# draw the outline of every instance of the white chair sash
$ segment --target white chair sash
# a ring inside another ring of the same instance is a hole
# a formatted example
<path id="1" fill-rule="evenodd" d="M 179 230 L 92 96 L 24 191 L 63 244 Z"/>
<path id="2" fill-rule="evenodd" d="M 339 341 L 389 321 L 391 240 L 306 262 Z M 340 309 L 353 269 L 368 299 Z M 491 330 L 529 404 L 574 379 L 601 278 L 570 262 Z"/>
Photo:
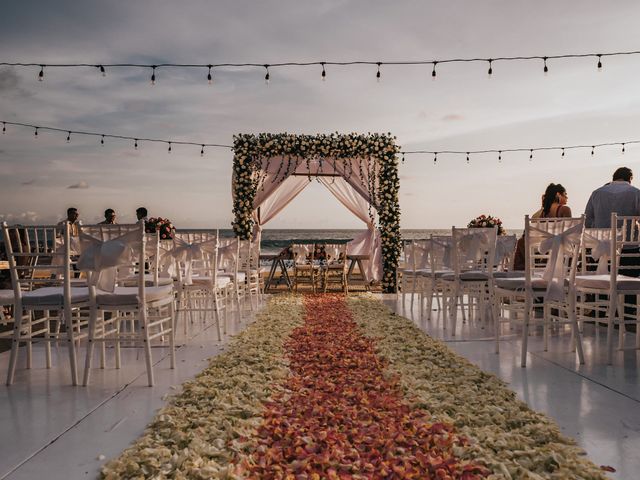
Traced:
<path id="1" fill-rule="evenodd" d="M 583 241 L 586 248 L 591 248 L 591 257 L 598 262 L 596 273 L 599 274 L 608 274 L 608 266 L 610 258 L 611 246 L 611 239 L 607 238 L 603 239 L 597 238 L 589 233 L 587 228 L 584 233 Z"/>
<path id="2" fill-rule="evenodd" d="M 503 260 L 511 255 L 515 250 L 517 241 L 515 236 L 511 235 L 512 236 L 502 236 L 497 238 L 496 248 L 495 255 L 495 264 L 497 265 L 501 264 Z"/>
<path id="3" fill-rule="evenodd" d="M 482 258 L 483 249 L 485 250 L 489 241 L 487 234 L 483 232 L 470 232 L 461 237 L 458 247 L 459 249 L 459 255 L 462 262 L 476 262 Z"/>
<path id="4" fill-rule="evenodd" d="M 236 262 L 237 248 L 238 241 L 237 238 L 223 246 L 219 247 L 218 251 L 219 259 L 219 268 L 227 269 L 233 267 Z"/>
<path id="5" fill-rule="evenodd" d="M 192 262 L 196 260 L 200 260 L 204 258 L 205 253 L 207 254 L 216 255 L 218 248 L 218 239 L 207 240 L 202 242 L 190 243 L 176 236 L 173 238 L 174 248 L 165 253 L 173 258 L 175 262 L 182 262 L 185 266 L 185 273 L 184 282 L 187 286 L 193 284 L 193 269 Z"/>
<path id="6" fill-rule="evenodd" d="M 563 253 L 570 251 L 571 247 L 579 243 L 583 228 L 583 223 L 579 223 L 558 234 L 554 234 L 534 227 L 530 227 L 529 240 L 535 243 L 539 243 L 538 251 L 543 254 L 549 254 L 549 259 L 545 267 L 542 277 L 547 283 L 548 287 L 546 292 L 545 299 L 556 301 L 562 301 L 564 298 L 564 292 Z"/>
<path id="7" fill-rule="evenodd" d="M 93 272 L 89 277 L 89 284 L 102 290 L 111 292 L 115 290 L 117 271 L 117 266 L 131 265 L 136 261 L 135 246 L 141 239 L 139 230 L 135 230 L 111 240 L 103 241 L 83 232 L 80 232 L 79 239 L 81 254 L 76 267 L 81 271 Z"/>
<path id="8" fill-rule="evenodd" d="M 440 247 L 444 250 L 442 261 L 444 267 L 448 268 L 452 268 L 452 264 L 451 255 L 452 245 L 450 241 L 442 241 L 435 239 L 431 239 L 432 243 Z"/>

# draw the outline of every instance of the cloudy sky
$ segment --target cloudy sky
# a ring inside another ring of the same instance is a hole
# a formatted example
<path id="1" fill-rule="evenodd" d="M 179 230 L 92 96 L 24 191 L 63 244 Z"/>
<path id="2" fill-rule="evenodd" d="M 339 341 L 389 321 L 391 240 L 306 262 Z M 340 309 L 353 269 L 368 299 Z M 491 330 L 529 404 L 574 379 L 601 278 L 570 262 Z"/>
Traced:
<path id="1" fill-rule="evenodd" d="M 322 83 L 319 67 L 271 69 L 271 85 L 264 85 L 264 69 L 242 68 L 214 70 L 214 85 L 207 85 L 206 70 L 159 70 L 155 87 L 150 85 L 148 70 L 110 69 L 104 78 L 94 69 L 46 69 L 44 82 L 37 82 L 38 68 L 0 67 L 0 120 L 132 136 L 231 144 L 233 133 L 283 132 L 305 133 L 392 132 L 403 149 L 465 150 L 596 143 L 640 139 L 640 56 L 605 58 L 603 71 L 597 72 L 594 59 L 550 61 L 547 77 L 537 62 L 495 63 L 493 79 L 487 77 L 485 64 L 441 65 L 433 82 L 430 66 L 384 67 L 378 84 L 373 67 L 327 67 L 327 80 Z M 252 1 L 44 1 L 23 0 L 4 4 L 0 21 L 0 61 L 47 63 L 192 63 L 373 60 L 380 61 L 624 51 L 640 49 L 640 2 L 486 0 L 482 1 Z M 198 147 L 174 147 L 170 155 L 163 145 L 141 144 L 137 151 L 130 142 L 76 137 L 66 144 L 66 134 L 40 132 L 36 140 L 32 130 L 9 126 L 0 140 L 0 215 L 7 220 L 44 222 L 61 219 L 67 206 L 78 206 L 85 222 L 98 221 L 104 208 L 115 208 L 121 221 L 133 220 L 135 207 L 145 204 L 153 215 L 169 216 L 179 226 L 228 228 L 231 221 L 231 151 L 209 149 L 202 158 Z M 401 167 L 402 227 L 433 228 L 463 224 L 481 212 L 501 216 L 509 228 L 520 228 L 523 215 L 537 209 L 541 193 L 550 181 L 565 185 L 574 214 L 582 213 L 590 192 L 607 181 L 620 164 L 639 170 L 640 144 L 622 155 L 618 147 L 591 151 L 536 153 L 531 163 L 528 153 L 505 155 L 499 164 L 495 155 L 472 157 L 468 166 L 463 157 L 441 157 L 434 167 L 431 156 L 409 156 Z M 361 226 L 329 193 L 314 181 L 268 228 L 343 228 Z"/>

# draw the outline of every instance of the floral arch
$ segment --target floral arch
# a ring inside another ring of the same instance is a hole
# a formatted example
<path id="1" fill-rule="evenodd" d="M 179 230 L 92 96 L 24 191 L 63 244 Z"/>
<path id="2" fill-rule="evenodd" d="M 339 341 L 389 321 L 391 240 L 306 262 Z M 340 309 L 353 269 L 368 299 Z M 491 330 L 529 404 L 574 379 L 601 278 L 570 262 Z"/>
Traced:
<path id="1" fill-rule="evenodd" d="M 350 134 L 304 135 L 263 133 L 258 135 L 240 134 L 234 136 L 234 155 L 232 184 L 234 221 L 233 228 L 237 236 L 244 239 L 259 238 L 263 225 L 273 218 L 314 179 L 323 185 L 344 205 L 367 225 L 367 230 L 349 244 L 350 253 L 370 254 L 368 278 L 381 281 L 384 292 L 396 292 L 396 270 L 401 249 L 398 162 L 397 154 L 400 150 L 391 134 Z"/>

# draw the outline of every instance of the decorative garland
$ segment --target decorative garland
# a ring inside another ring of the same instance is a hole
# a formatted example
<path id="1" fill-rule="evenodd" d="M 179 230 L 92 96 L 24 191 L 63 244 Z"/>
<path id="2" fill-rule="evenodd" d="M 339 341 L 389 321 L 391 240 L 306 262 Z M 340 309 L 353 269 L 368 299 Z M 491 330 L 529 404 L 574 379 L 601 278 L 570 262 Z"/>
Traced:
<path id="1" fill-rule="evenodd" d="M 234 194 L 233 213 L 235 218 L 232 224 L 236 236 L 245 239 L 251 238 L 254 223 L 252 216 L 254 199 L 259 188 L 263 187 L 266 177 L 260 169 L 262 158 L 281 157 L 281 162 L 272 182 L 283 182 L 298 166 L 306 164 L 310 181 L 317 172 L 312 172 L 310 160 L 318 160 L 319 164 L 330 159 L 335 162 L 357 158 L 368 159 L 367 171 L 371 178 L 365 184 L 373 201 L 373 207 L 378 211 L 379 229 L 381 237 L 383 270 L 382 288 L 386 292 L 396 292 L 396 271 L 402 243 L 400 232 L 400 211 L 398 199 L 399 183 L 397 154 L 401 151 L 391 134 L 352 134 L 342 135 L 337 133 L 316 135 L 275 134 L 263 133 L 258 135 L 240 134 L 234 136 L 233 189 Z M 352 168 L 347 168 L 344 175 L 358 175 Z"/>

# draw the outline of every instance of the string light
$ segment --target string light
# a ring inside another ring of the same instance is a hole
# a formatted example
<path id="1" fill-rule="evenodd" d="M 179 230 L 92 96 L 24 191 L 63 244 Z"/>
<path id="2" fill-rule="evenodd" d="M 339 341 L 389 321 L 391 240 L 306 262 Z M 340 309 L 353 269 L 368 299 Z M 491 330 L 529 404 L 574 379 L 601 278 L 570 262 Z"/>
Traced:
<path id="1" fill-rule="evenodd" d="M 441 150 L 437 151 L 427 150 L 399 151 L 403 158 L 407 155 L 428 154 L 432 155 L 435 164 L 439 155 L 465 155 L 469 162 L 470 155 L 496 153 L 501 161 L 502 154 L 508 152 L 528 152 L 531 160 L 535 151 L 561 151 L 561 156 L 565 158 L 565 150 L 574 149 L 590 149 L 594 152 L 596 148 L 613 146 L 620 147 L 623 154 L 628 144 L 640 144 L 640 139 L 636 140 L 629 140 L 613 142 L 573 145 L 544 146 L 531 148 L 509 148 L 474 150 Z M 54 127 L 0 120 L 2 124 L 2 134 L 6 133 L 7 125 L 17 126 L 34 129 L 34 136 L 38 136 L 40 130 L 65 133 L 68 140 L 71 135 L 79 135 L 100 137 L 100 144 L 104 145 L 106 138 L 129 140 L 134 142 L 134 147 L 138 148 L 139 142 L 163 143 L 172 148 L 173 144 L 201 146 L 201 154 L 204 154 L 204 147 L 211 147 L 233 149 L 232 145 L 216 143 L 207 143 L 188 141 L 175 141 L 167 139 L 135 137 L 114 134 L 65 129 Z"/>
<path id="2" fill-rule="evenodd" d="M 171 142 L 169 142 L 168 147 L 168 153 L 171 153 L 172 151 L 172 146 Z"/>
<path id="3" fill-rule="evenodd" d="M 201 149 L 200 153 L 201 157 L 204 156 L 204 149 L 205 145 L 203 144 L 201 145 Z"/>
<path id="4" fill-rule="evenodd" d="M 402 164 L 404 164 L 405 160 L 405 155 L 403 152 L 401 160 Z"/>
<path id="5" fill-rule="evenodd" d="M 498 154 L 498 162 L 501 163 L 502 157 L 502 151 L 499 151 Z"/>
<path id="6" fill-rule="evenodd" d="M 125 140 L 129 140 L 134 142 L 134 148 L 138 148 L 139 142 L 163 143 L 172 148 L 173 144 L 186 145 L 191 145 L 203 147 L 211 147 L 232 149 L 231 145 L 215 143 L 207 143 L 188 141 L 175 141 L 166 139 L 134 137 L 104 133 L 91 132 L 85 131 L 64 129 L 47 126 L 42 126 L 30 124 L 0 120 L 3 127 L 1 132 L 6 133 L 6 126 L 11 125 L 35 129 L 33 134 L 37 137 L 40 130 L 63 133 L 66 135 L 66 139 L 70 139 L 70 135 L 91 136 L 100 138 L 100 143 L 103 147 L 105 143 L 105 138 L 109 138 Z"/>
<path id="7" fill-rule="evenodd" d="M 99 70 L 102 76 L 105 77 L 106 77 L 106 73 L 105 68 L 103 65 L 99 65 L 96 67 L 100 69 Z"/>
<path id="8" fill-rule="evenodd" d="M 466 152 L 466 163 L 469 164 L 470 162 L 470 157 L 469 159 L 470 152 Z"/>
<path id="9" fill-rule="evenodd" d="M 381 64 L 381 62 L 377 62 L 377 69 L 376 78 L 377 82 L 380 82 L 381 74 L 380 70 Z"/>
<path id="10" fill-rule="evenodd" d="M 322 81 L 326 81 L 326 77 L 325 62 L 321 62 L 322 67 L 321 78 L 322 76 Z"/>
<path id="11" fill-rule="evenodd" d="M 269 65 L 267 64 L 265 64 L 264 67 L 266 69 L 266 73 L 264 78 L 265 80 L 265 84 L 268 85 L 269 85 L 270 80 Z"/>
<path id="12" fill-rule="evenodd" d="M 210 63 L 208 66 L 208 74 L 207 76 L 208 84 L 211 85 L 213 81 L 212 77 L 211 68 L 212 70 L 212 66 Z"/>
<path id="13" fill-rule="evenodd" d="M 154 65 L 150 64 L 128 63 L 99 64 L 95 63 L 80 63 L 58 64 L 15 62 L 0 62 L 0 66 L 25 67 L 40 67 L 39 80 L 43 80 L 45 67 L 66 68 L 96 67 L 105 75 L 105 68 L 149 68 L 153 69 L 162 67 L 185 68 L 226 68 L 247 67 L 262 68 L 267 66 L 272 67 L 305 67 L 317 65 L 323 67 L 330 65 L 347 66 L 370 65 L 378 66 L 387 65 L 409 66 L 414 65 L 433 65 L 432 77 L 436 77 L 436 67 L 438 63 L 457 63 L 488 62 L 492 74 L 492 64 L 497 61 L 503 62 L 510 61 L 543 61 L 545 74 L 549 71 L 547 61 L 586 58 L 597 58 L 598 69 L 601 69 L 603 57 L 640 55 L 640 50 L 631 51 L 576 53 L 553 55 L 530 55 L 454 58 L 436 60 L 432 59 L 411 61 L 401 60 L 382 62 L 360 60 L 342 61 L 312 61 L 308 62 L 296 61 L 290 61 L 266 65 L 261 63 L 221 63 L 217 64 L 201 63 L 196 64 L 178 63 L 166 63 Z"/>
<path id="14" fill-rule="evenodd" d="M 591 153 L 592 157 L 594 155 L 595 147 L 596 146 L 592 146 L 591 149 Z"/>
<path id="15" fill-rule="evenodd" d="M 67 143 L 70 143 L 71 137 L 71 133 L 69 130 L 66 140 Z"/>
<path id="16" fill-rule="evenodd" d="M 157 66 L 155 65 L 154 65 L 150 68 L 152 68 L 151 83 L 151 85 L 155 85 L 156 83 L 156 70 Z"/>
<path id="17" fill-rule="evenodd" d="M 436 61 L 433 62 L 433 67 L 431 77 L 432 75 L 432 80 L 435 80 L 437 74 L 436 71 L 436 66 L 438 62 Z"/>
<path id="18" fill-rule="evenodd" d="M 491 77 L 492 73 L 493 73 L 492 68 L 492 64 L 493 60 L 491 59 L 488 60 L 489 65 L 488 72 L 489 77 Z"/>

